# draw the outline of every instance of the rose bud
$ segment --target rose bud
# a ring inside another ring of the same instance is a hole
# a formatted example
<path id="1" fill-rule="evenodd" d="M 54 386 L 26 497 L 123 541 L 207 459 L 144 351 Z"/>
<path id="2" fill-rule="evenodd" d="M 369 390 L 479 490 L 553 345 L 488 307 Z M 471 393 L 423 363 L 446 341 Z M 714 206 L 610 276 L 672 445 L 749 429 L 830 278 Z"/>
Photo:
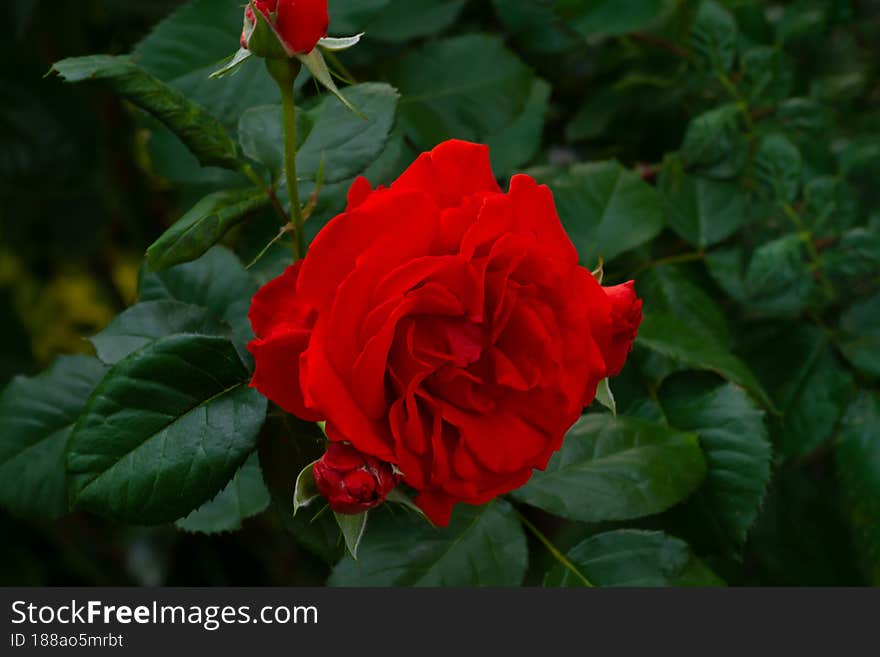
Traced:
<path id="1" fill-rule="evenodd" d="M 312 51 L 320 40 L 328 34 L 329 22 L 327 0 L 254 0 L 253 4 L 268 20 L 288 55 L 306 54 Z M 249 2 L 245 10 L 245 23 L 241 41 L 242 48 L 248 49 L 251 38 L 254 34 L 257 20 L 251 5 Z"/>
<path id="2" fill-rule="evenodd" d="M 332 442 L 323 457 L 314 465 L 313 474 L 316 486 L 322 495 L 327 499 L 332 510 L 344 514 L 355 514 L 363 512 L 382 504 L 391 490 L 398 484 L 398 478 L 391 465 L 360 452 L 348 443 Z"/>
<path id="3" fill-rule="evenodd" d="M 611 304 L 612 330 L 610 347 L 606 352 L 605 357 L 608 377 L 614 377 L 620 373 L 629 354 L 632 350 L 642 319 L 642 302 L 636 295 L 633 280 L 620 285 L 603 288 Z"/>

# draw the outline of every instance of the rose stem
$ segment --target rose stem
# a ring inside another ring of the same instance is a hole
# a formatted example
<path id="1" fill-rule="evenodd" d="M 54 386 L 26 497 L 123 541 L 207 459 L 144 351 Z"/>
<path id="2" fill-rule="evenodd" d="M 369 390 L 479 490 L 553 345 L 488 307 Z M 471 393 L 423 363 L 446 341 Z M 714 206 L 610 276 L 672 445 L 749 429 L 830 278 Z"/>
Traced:
<path id="1" fill-rule="evenodd" d="M 296 109 L 294 95 L 294 81 L 301 66 L 297 60 L 267 60 L 267 68 L 279 86 L 282 100 L 284 135 L 284 158 L 285 172 L 290 200 L 290 213 L 293 236 L 292 246 L 294 261 L 302 259 L 305 255 L 304 220 L 298 187 L 296 155 L 297 149 Z"/>
<path id="2" fill-rule="evenodd" d="M 548 550 L 555 559 L 578 578 L 583 585 L 587 587 L 595 587 L 578 569 L 568 558 L 563 555 L 541 531 L 517 509 L 514 509 L 520 520 L 526 527 Z"/>

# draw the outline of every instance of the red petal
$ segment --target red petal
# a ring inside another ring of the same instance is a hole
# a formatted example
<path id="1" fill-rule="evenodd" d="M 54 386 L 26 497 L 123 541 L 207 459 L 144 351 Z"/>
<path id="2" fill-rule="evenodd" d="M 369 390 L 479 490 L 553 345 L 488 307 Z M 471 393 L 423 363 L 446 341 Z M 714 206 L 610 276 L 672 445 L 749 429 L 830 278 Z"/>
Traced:
<path id="1" fill-rule="evenodd" d="M 329 20 L 327 0 L 279 0 L 277 11 L 277 30 L 286 44 L 293 52 L 305 54 L 312 51 L 320 39 L 327 35 Z"/>
<path id="2" fill-rule="evenodd" d="M 263 286 L 253 298 L 249 312 L 249 317 L 254 333 L 258 336 L 266 336 L 279 324 L 284 323 L 306 327 L 308 321 L 309 309 L 296 294 L 297 281 L 302 262 L 301 260 L 286 269 L 282 275 Z"/>
<path id="3" fill-rule="evenodd" d="M 642 302 L 636 295 L 633 281 L 629 281 L 624 284 L 612 287 L 603 288 L 611 305 L 611 333 L 610 340 L 604 351 L 608 377 L 613 377 L 620 373 L 633 346 L 642 320 Z"/>
<path id="4" fill-rule="evenodd" d="M 300 379 L 300 356 L 309 344 L 310 332 L 292 325 L 282 325 L 275 328 L 270 338 L 253 340 L 248 346 L 255 359 L 255 370 L 251 385 L 286 411 L 306 421 L 319 421 L 321 416 L 305 405 Z"/>
<path id="5" fill-rule="evenodd" d="M 445 527 L 449 525 L 452 511 L 455 500 L 440 492 L 436 491 L 426 491 L 419 494 L 415 501 L 416 505 L 420 508 L 431 521 L 435 525 L 439 527 Z"/>
<path id="6" fill-rule="evenodd" d="M 369 181 L 364 176 L 358 176 L 351 185 L 347 197 L 347 211 L 351 211 L 363 203 L 372 193 L 373 189 Z"/>
<path id="7" fill-rule="evenodd" d="M 472 195 L 482 193 L 497 193 L 501 192 L 491 168 L 488 146 L 457 140 L 450 140 L 439 145 L 430 152 L 422 154 L 392 185 L 392 189 L 410 189 L 428 192 L 440 209 L 460 206 L 463 200 Z"/>

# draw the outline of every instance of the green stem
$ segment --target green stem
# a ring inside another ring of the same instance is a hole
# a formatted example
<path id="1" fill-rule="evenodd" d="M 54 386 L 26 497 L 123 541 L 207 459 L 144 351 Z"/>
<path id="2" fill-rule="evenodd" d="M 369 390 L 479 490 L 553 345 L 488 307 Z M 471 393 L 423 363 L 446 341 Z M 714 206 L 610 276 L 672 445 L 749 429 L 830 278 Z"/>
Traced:
<path id="1" fill-rule="evenodd" d="M 784 212 L 789 219 L 797 229 L 800 237 L 806 248 L 810 258 L 812 267 L 819 278 L 820 283 L 824 292 L 829 299 L 834 299 L 834 290 L 826 276 L 822 267 L 820 255 L 814 241 L 812 233 L 803 221 L 800 216 L 790 203 L 784 202 L 782 206 Z"/>
<path id="2" fill-rule="evenodd" d="M 749 104 L 747 100 L 743 97 L 736 86 L 727 74 L 723 72 L 718 72 L 717 76 L 719 80 L 729 94 L 734 100 L 737 107 L 743 117 L 750 140 L 755 138 L 756 133 L 754 121 L 751 115 Z"/>
<path id="3" fill-rule="evenodd" d="M 557 561 L 576 576 L 584 586 L 593 588 L 594 586 L 567 557 L 566 558 L 539 529 L 518 510 L 514 510 L 523 524 L 547 549 Z"/>
<path id="4" fill-rule="evenodd" d="M 290 213 L 293 238 L 292 244 L 294 260 L 300 260 L 305 256 L 304 217 L 299 194 L 296 162 L 297 150 L 296 109 L 294 94 L 294 82 L 301 65 L 293 60 L 267 60 L 267 68 L 277 83 L 281 92 L 283 116 L 284 138 L 284 158 L 285 172 L 290 200 Z"/>
<path id="5" fill-rule="evenodd" d="M 243 174 L 256 186 L 264 190 L 272 206 L 276 213 L 282 221 L 285 226 L 290 220 L 287 214 L 284 210 L 272 186 L 267 186 L 262 179 L 254 170 L 250 164 L 244 164 L 242 167 Z"/>

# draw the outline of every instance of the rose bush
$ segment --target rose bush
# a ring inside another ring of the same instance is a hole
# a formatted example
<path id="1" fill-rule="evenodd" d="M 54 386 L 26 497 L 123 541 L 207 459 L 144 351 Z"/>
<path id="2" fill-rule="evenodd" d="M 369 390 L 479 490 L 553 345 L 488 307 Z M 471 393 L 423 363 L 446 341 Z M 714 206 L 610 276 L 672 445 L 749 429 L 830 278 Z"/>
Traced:
<path id="1" fill-rule="evenodd" d="M 0 371 L 0 530 L 14 583 L 357 585 L 362 586 L 668 585 L 848 585 L 880 581 L 880 469 L 874 428 L 880 424 L 880 235 L 876 65 L 880 11 L 862 0 L 622 2 L 618 0 L 333 0 L 326 31 L 322 3 L 258 1 L 246 15 L 245 48 L 239 47 L 246 1 L 190 0 L 161 20 L 169 3 L 113 3 L 113 12 L 33 12 L 12 10 L 4 86 L 16 99 L 4 107 L 1 182 L 0 306 L 6 331 Z M 43 79 L 51 55 L 123 49 L 125 35 L 144 34 L 130 54 L 71 57 L 54 63 L 55 79 Z M 440 523 L 452 507 L 447 527 L 433 527 L 412 509 L 411 495 Z M 492 172 L 483 147 L 458 143 L 418 156 L 453 138 L 490 145 Z"/>
<path id="2" fill-rule="evenodd" d="M 304 261 L 297 263 L 255 295 L 249 316 L 257 339 L 249 345 L 257 364 L 252 385 L 283 408 L 307 420 L 324 420 L 331 442 L 347 441 L 364 453 L 393 464 L 403 472 L 405 483 L 419 492 L 416 503 L 437 525 L 447 525 L 454 503 L 482 504 L 525 483 L 560 447 L 565 433 L 595 397 L 598 381 L 619 372 L 636 336 L 642 310 L 631 283 L 603 290 L 590 271 L 579 265 L 577 252 L 561 226 L 550 190 L 524 175 L 514 176 L 505 194 L 494 179 L 486 146 L 451 140 L 420 156 L 390 187 L 373 189 L 364 177 L 355 181 L 349 192 L 347 210 L 322 229 Z"/>

